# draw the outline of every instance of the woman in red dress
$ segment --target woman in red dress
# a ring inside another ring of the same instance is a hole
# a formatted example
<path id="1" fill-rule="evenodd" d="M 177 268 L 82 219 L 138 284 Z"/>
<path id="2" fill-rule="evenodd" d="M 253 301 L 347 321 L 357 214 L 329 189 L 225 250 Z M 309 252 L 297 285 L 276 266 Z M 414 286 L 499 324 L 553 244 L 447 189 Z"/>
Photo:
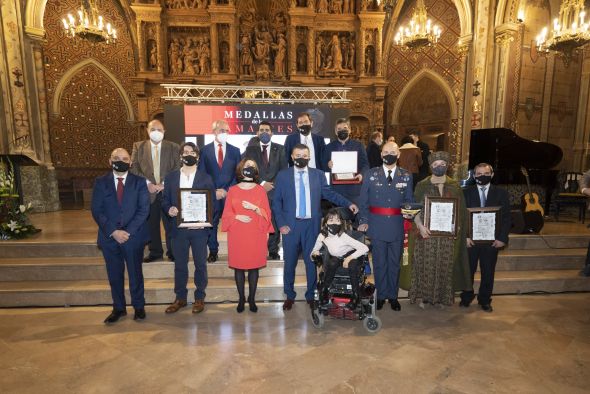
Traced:
<path id="1" fill-rule="evenodd" d="M 248 278 L 249 290 L 248 301 L 250 311 L 257 312 L 257 307 L 255 303 L 255 295 L 259 274 L 259 268 L 266 266 L 268 233 L 274 231 L 271 220 L 271 212 L 266 191 L 259 183 L 258 167 L 253 160 L 243 159 L 236 168 L 236 176 L 239 183 L 231 187 L 228 192 L 222 217 L 222 225 L 221 230 L 227 232 L 228 250 L 228 261 L 229 267 L 235 269 L 235 280 L 239 295 L 239 302 L 237 308 L 238 313 L 243 312 L 245 303 L 245 271 L 248 270 Z"/>

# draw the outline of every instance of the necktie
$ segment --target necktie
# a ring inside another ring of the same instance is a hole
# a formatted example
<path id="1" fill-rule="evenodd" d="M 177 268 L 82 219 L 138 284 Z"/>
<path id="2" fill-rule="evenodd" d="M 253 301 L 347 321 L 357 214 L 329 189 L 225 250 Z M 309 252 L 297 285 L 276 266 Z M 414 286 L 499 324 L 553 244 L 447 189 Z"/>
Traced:
<path id="1" fill-rule="evenodd" d="M 263 145 L 262 148 L 262 160 L 265 167 L 268 167 L 269 165 L 269 161 L 267 149 L 268 145 Z"/>
<path id="2" fill-rule="evenodd" d="M 122 205 L 124 189 L 123 177 L 118 177 L 117 180 L 118 180 L 117 187 L 117 198 L 119 205 Z"/>
<path id="3" fill-rule="evenodd" d="M 298 217 L 301 218 L 305 218 L 306 216 L 306 191 L 303 177 L 304 175 L 304 171 L 299 171 L 300 178 L 299 179 L 299 204 Z"/>
<path id="4" fill-rule="evenodd" d="M 218 149 L 217 160 L 219 168 L 222 168 L 223 164 L 223 153 L 222 144 L 218 144 Z"/>
<path id="5" fill-rule="evenodd" d="M 388 174 L 387 178 L 388 184 L 391 184 L 393 180 L 392 176 L 391 173 L 392 175 L 392 170 L 388 170 Z"/>
<path id="6" fill-rule="evenodd" d="M 486 187 L 482 187 L 484 188 L 480 188 L 480 207 L 485 207 L 486 203 L 486 197 L 485 193 Z"/>
<path id="7" fill-rule="evenodd" d="M 161 183 L 160 182 L 160 163 L 159 150 L 159 146 L 157 145 L 153 147 L 155 148 L 154 156 L 154 160 L 153 164 L 154 170 L 154 178 L 157 184 Z"/>

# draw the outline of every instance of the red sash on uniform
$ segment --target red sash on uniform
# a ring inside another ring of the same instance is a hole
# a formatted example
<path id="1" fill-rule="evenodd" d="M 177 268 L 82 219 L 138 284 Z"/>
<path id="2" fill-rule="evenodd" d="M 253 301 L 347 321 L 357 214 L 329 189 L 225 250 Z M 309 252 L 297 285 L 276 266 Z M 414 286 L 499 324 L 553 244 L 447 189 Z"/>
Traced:
<path id="1" fill-rule="evenodd" d="M 383 215 L 387 216 L 396 215 L 401 215 L 401 209 L 399 208 L 388 208 L 382 207 L 370 206 L 369 209 L 370 213 L 378 215 Z"/>

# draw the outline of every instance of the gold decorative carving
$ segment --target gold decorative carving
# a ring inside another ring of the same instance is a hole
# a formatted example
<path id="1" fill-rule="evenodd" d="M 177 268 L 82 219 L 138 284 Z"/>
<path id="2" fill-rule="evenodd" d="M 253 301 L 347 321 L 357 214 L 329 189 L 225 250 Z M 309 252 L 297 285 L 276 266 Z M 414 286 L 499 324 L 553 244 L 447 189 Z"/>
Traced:
<path id="1" fill-rule="evenodd" d="M 179 76 L 183 75 L 190 76 L 205 76 L 210 75 L 211 69 L 211 55 L 209 31 L 207 28 L 175 28 L 169 28 L 168 35 L 170 42 L 168 48 L 169 68 L 171 76 Z"/>
<path id="2" fill-rule="evenodd" d="M 316 33 L 316 74 L 318 77 L 339 78 L 353 77 L 355 73 L 356 46 L 355 41 L 355 34 L 350 32 L 323 31 Z"/>

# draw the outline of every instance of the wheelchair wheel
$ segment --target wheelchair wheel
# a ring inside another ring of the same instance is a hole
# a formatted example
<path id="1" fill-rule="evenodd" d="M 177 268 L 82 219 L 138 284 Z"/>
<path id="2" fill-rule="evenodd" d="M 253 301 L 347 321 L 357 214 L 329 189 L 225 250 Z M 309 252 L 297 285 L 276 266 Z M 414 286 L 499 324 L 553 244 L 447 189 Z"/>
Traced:
<path id="1" fill-rule="evenodd" d="M 323 328 L 325 321 L 325 317 L 319 309 L 314 308 L 312 311 L 312 323 L 314 327 L 319 329 Z"/>
<path id="2" fill-rule="evenodd" d="M 363 321 L 363 327 L 370 333 L 376 333 L 381 330 L 382 324 L 382 323 L 378 316 L 373 316 L 369 317 L 366 317 Z"/>

